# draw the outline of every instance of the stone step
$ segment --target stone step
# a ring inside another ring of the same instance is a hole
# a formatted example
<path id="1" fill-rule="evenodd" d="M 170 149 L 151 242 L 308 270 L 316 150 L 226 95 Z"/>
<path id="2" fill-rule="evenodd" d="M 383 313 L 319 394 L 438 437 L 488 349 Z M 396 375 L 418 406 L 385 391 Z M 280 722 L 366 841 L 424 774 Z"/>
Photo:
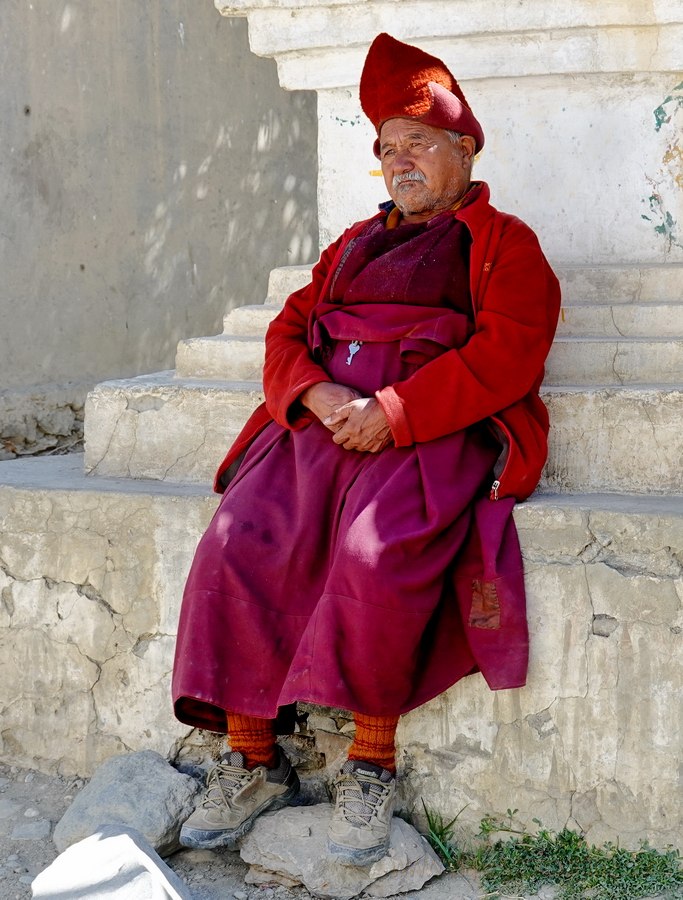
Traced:
<path id="1" fill-rule="evenodd" d="M 101 383 L 89 395 L 86 402 L 85 439 L 87 446 L 85 457 L 86 470 L 96 474 L 136 478 L 168 479 L 183 482 L 206 482 L 251 413 L 264 399 L 261 384 L 256 382 L 185 381 L 175 378 L 173 372 L 162 372 L 155 375 Z"/>
<path id="2" fill-rule="evenodd" d="M 210 480 L 215 469 L 247 417 L 263 396 L 259 382 L 228 382 L 174 378 L 173 372 L 99 384 L 86 403 L 86 468 L 102 475 L 198 482 Z M 543 389 L 553 422 L 549 461 L 544 480 L 544 488 L 565 491 L 665 492 L 680 489 L 680 464 L 683 436 L 680 425 L 683 408 L 683 394 L 680 388 L 643 386 L 613 387 L 550 386 Z"/>
<path id="3" fill-rule="evenodd" d="M 306 285 L 310 280 L 311 271 L 313 267 L 309 265 L 300 265 L 275 268 L 271 270 L 269 277 L 267 303 L 276 303 L 281 305 L 290 294 Z"/>
<path id="4" fill-rule="evenodd" d="M 233 309 L 224 318 L 224 334 L 239 336 L 260 336 L 264 335 L 271 321 L 282 309 L 282 303 L 265 302 L 261 304 L 247 305 Z"/>
<path id="5" fill-rule="evenodd" d="M 541 390 L 550 414 L 551 428 L 548 459 L 542 484 L 542 490 L 570 492 L 592 492 L 596 491 L 662 493 L 681 490 L 681 460 L 683 456 L 683 386 L 646 386 L 631 385 L 624 387 L 594 387 L 548 386 Z"/>
<path id="6" fill-rule="evenodd" d="M 185 340 L 179 342 L 176 354 L 176 375 L 181 378 L 189 377 L 194 378 L 228 380 L 259 381 L 262 376 L 265 346 L 263 336 L 259 337 L 226 334 Z"/>
<path id="7" fill-rule="evenodd" d="M 678 264 L 662 265 L 626 266 L 569 266 L 555 265 L 554 269 L 561 283 L 563 305 L 590 304 L 619 305 L 624 303 L 647 304 L 665 304 L 681 302 L 683 298 L 683 265 Z M 271 271 L 268 292 L 268 302 L 282 303 L 290 293 L 304 286 L 309 280 L 311 266 L 279 267 Z"/>
<path id="8" fill-rule="evenodd" d="M 562 306 L 557 331 L 558 336 L 650 337 L 657 338 L 683 336 L 683 304 L 679 302 L 661 303 L 637 303 L 627 302 L 612 304 L 588 302 Z M 229 312 L 224 319 L 224 334 L 239 336 L 257 336 L 263 334 L 274 317 L 278 314 L 287 295 L 283 293 L 280 302 L 267 302 L 260 304 L 238 307 Z"/>
<path id="9" fill-rule="evenodd" d="M 550 385 L 577 385 L 646 383 L 675 384 L 683 383 L 683 340 L 633 338 L 573 337 L 563 336 L 556 339 L 550 354 L 546 368 L 546 383 Z M 260 380 L 265 348 L 263 337 L 225 334 L 216 336 L 190 339 L 179 343 L 176 359 L 176 373 L 181 378 L 190 377 L 225 380 Z"/>
<path id="10" fill-rule="evenodd" d="M 679 302 L 646 304 L 629 302 L 618 304 L 579 303 L 574 305 L 562 305 L 556 334 L 561 337 L 568 336 L 678 338 L 683 337 L 683 304 Z"/>
<path id="11" fill-rule="evenodd" d="M 561 336 L 556 338 L 547 361 L 545 382 L 549 385 L 568 385 L 673 384 L 683 384 L 683 339 L 675 340 L 663 338 L 634 338 L 624 337 L 617 340 L 599 337 L 571 337 Z"/>
<path id="12" fill-rule="evenodd" d="M 543 496 L 519 505 L 515 512 L 526 569 L 528 616 L 532 653 L 526 689 L 491 693 L 479 674 L 463 680 L 439 698 L 401 718 L 400 745 L 412 760 L 403 795 L 407 805 L 422 794 L 430 807 L 451 811 L 466 808 L 474 831 L 485 812 L 501 813 L 500 771 L 523 821 L 542 816 L 545 827 L 559 829 L 573 813 L 597 842 L 614 836 L 607 823 L 631 821 L 635 845 L 644 834 L 659 847 L 680 841 L 679 778 L 681 717 L 680 599 L 677 593 L 683 547 L 683 497 Z M 4 762 L 66 775 L 89 776 L 98 765 L 115 753 L 153 749 L 170 758 L 209 755 L 199 736 L 173 719 L 170 701 L 170 677 L 181 594 L 195 547 L 215 508 L 218 498 L 195 486 L 83 476 L 81 455 L 0 462 L 0 703 Z"/>
<path id="13" fill-rule="evenodd" d="M 523 42 L 529 33 L 534 37 L 534 46 L 548 32 L 553 39 L 567 38 L 577 29 L 605 32 L 636 26 L 646 27 L 658 23 L 667 24 L 678 17 L 670 10 L 654 13 L 652 7 L 632 7 L 626 4 L 595 4 L 587 0 L 575 0 L 570 7 L 549 7 L 543 3 L 516 4 L 512 9 L 502 9 L 495 0 L 484 0 L 473 8 L 469 0 L 422 0 L 417 15 L 413 4 L 379 0 L 369 3 L 321 3 L 293 10 L 291 2 L 251 2 L 218 0 L 218 9 L 229 14 L 248 14 L 250 47 L 259 56 L 283 56 L 290 54 L 307 63 L 309 54 L 334 49 L 338 52 L 349 50 L 358 54 L 360 72 L 369 37 L 383 31 L 399 34 L 410 34 L 415 43 L 425 43 L 430 51 L 434 43 L 461 43 L 466 46 L 474 41 L 483 43 L 482 50 L 492 50 L 491 44 L 497 40 L 509 47 L 518 43 L 532 56 Z M 490 74 L 501 72 L 492 59 L 481 60 L 475 76 L 483 69 Z M 559 71 L 576 71 L 564 56 L 554 63 Z M 625 66 L 629 45 L 619 43 L 621 66 Z M 590 45 L 595 55 L 607 53 L 604 40 L 599 46 Z M 522 74 L 535 74 L 537 69 L 520 68 Z M 441 58 L 444 52 L 434 48 L 433 53 Z"/>

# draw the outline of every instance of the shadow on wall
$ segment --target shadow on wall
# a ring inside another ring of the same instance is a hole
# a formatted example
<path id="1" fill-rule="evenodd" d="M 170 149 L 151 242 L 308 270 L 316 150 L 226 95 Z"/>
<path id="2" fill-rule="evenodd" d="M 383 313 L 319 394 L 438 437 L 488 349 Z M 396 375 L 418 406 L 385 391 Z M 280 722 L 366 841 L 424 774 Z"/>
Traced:
<path id="1" fill-rule="evenodd" d="M 236 305 L 264 300 L 269 272 L 274 266 L 310 262 L 317 256 L 317 126 L 314 94 L 284 92 L 278 85 L 274 62 L 257 58 L 249 52 L 245 20 L 220 18 L 210 2 L 154 0 L 141 5 L 135 0 L 93 5 L 84 0 L 35 0 L 31 3 L 0 6 L 0 34 L 12 36 L 0 57 L 0 108 L 4 132 L 0 139 L 0 190 L 4 212 L 0 233 L 0 316 L 0 389 L 69 381 L 86 382 L 172 367 L 178 339 L 221 332 L 224 312 Z"/>

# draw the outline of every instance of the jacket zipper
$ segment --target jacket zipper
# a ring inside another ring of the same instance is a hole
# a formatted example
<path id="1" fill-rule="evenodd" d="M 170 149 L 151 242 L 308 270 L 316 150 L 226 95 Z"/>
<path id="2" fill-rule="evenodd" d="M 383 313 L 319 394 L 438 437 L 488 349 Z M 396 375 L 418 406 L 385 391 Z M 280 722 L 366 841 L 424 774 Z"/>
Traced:
<path id="1" fill-rule="evenodd" d="M 472 290 L 473 285 L 470 283 L 473 310 L 475 325 L 479 309 L 478 296 L 485 291 L 485 287 L 481 282 L 484 276 L 488 279 L 491 268 L 491 262 L 483 264 L 482 278 L 480 282 L 477 286 L 477 291 Z M 509 454 L 499 480 L 494 480 L 491 486 L 490 493 L 490 499 L 496 502 L 499 498 L 499 492 L 502 479 L 509 463 Z M 483 254 L 485 259 L 493 238 L 493 232 L 496 231 L 497 240 L 499 236 L 498 232 L 502 229 L 502 224 L 499 225 L 499 219 L 494 215 L 494 221 L 488 237 L 487 247 Z M 508 448 L 511 444 L 511 440 L 509 431 L 501 421 L 495 416 L 490 417 L 504 433 L 508 441 Z M 466 220 L 459 217 L 456 212 L 455 217 L 461 221 L 463 221 L 473 237 L 471 229 Z"/>
<path id="2" fill-rule="evenodd" d="M 498 479 L 494 480 L 491 486 L 490 495 L 490 499 L 494 501 L 499 500 L 499 494 L 500 488 L 510 461 L 510 451 L 512 443 L 509 430 L 501 420 L 495 416 L 489 417 L 503 433 L 507 439 L 508 445 L 508 456 L 502 471 Z"/>

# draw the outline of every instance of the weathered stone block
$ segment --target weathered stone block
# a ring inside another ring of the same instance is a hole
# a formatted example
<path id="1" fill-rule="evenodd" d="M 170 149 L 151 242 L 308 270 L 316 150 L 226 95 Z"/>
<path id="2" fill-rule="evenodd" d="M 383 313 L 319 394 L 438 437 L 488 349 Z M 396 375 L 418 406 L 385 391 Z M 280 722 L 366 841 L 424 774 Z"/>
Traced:
<path id="1" fill-rule="evenodd" d="M 660 846 L 680 842 L 682 800 L 678 772 L 683 725 L 679 700 L 681 677 L 683 509 L 679 497 L 573 496 L 539 495 L 514 511 L 526 564 L 531 655 L 528 686 L 514 691 L 490 692 L 478 674 L 463 680 L 437 699 L 404 717 L 399 731 L 402 802 L 406 809 L 421 810 L 420 800 L 449 817 L 466 807 L 458 821 L 467 832 L 475 831 L 482 816 L 516 808 L 524 825 L 539 817 L 548 828 L 577 823 L 596 841 L 611 839 L 635 846 L 643 836 Z M 174 757 L 189 733 L 173 719 L 169 695 L 173 642 L 184 579 L 196 544 L 217 503 L 205 489 L 164 483 L 93 479 L 79 475 L 77 456 L 3 464 L 0 470 L 0 608 L 0 734 L 4 758 L 27 766 L 87 775 L 111 754 L 150 748 Z M 96 538 L 82 560 L 78 561 L 77 538 L 82 532 Z M 331 712 L 311 707 L 313 722 L 332 728 Z M 324 743 L 328 734 L 338 747 L 341 736 L 321 731 L 316 736 Z M 40 575 L 41 548 L 50 575 Z"/>
<path id="2" fill-rule="evenodd" d="M 157 376 L 152 380 L 145 378 L 101 384 L 89 397 L 86 425 L 86 467 L 92 474 L 210 483 L 213 473 L 250 413 L 264 397 L 259 384 L 252 382 L 176 381 L 170 376 Z M 553 491 L 676 491 L 680 486 L 680 468 L 683 451 L 680 422 L 683 411 L 683 394 L 678 388 L 616 387 L 603 388 L 545 387 L 542 393 L 551 415 L 550 451 L 542 488 Z M 173 441 L 166 439 L 172 428 Z"/>
<path id="3" fill-rule="evenodd" d="M 570 304 L 564 294 L 568 291 L 563 281 L 563 301 L 557 331 L 558 336 L 593 336 L 671 338 L 680 338 L 683 330 L 683 308 L 680 302 L 662 303 L 580 303 Z"/>
<path id="4" fill-rule="evenodd" d="M 654 500 L 643 500 L 643 511 L 626 507 L 628 497 L 593 497 L 582 500 L 593 508 L 581 508 L 581 497 L 568 498 L 569 508 L 563 508 L 556 498 L 541 498 L 518 507 L 516 514 L 526 565 L 532 653 L 527 687 L 493 694 L 482 690 L 480 676 L 465 679 L 439 698 L 403 718 L 399 734 L 408 779 L 402 784 L 407 808 L 424 800 L 450 817 L 462 809 L 459 825 L 474 828 L 483 814 L 517 808 L 519 820 L 529 827 L 535 817 L 552 829 L 576 822 L 594 841 L 613 840 L 635 848 L 644 837 L 661 846 L 680 843 L 681 788 L 677 772 L 683 717 L 678 697 L 681 682 L 682 586 L 680 559 L 682 507 L 676 499 L 662 501 L 656 516 Z M 595 629 L 596 620 L 609 621 L 609 629 Z M 563 530 L 567 535 L 566 545 L 558 539 Z"/>
<path id="5" fill-rule="evenodd" d="M 430 846 L 410 825 L 398 818 L 393 818 L 389 851 L 386 857 L 370 866 L 356 867 L 343 866 L 332 860 L 327 851 L 327 828 L 333 811 L 330 803 L 315 806 L 285 809 L 275 814 L 260 817 L 241 844 L 240 854 L 244 860 L 257 868 L 258 873 L 273 872 L 305 887 L 317 897 L 351 900 L 362 892 L 373 897 L 389 897 L 396 894 L 420 889 L 428 880 L 443 871 L 443 866 Z"/>
<path id="6" fill-rule="evenodd" d="M 158 483 L 153 491 L 140 483 L 90 482 L 81 474 L 82 456 L 69 457 L 6 463 L 2 474 L 8 473 L 0 496 L 0 706 L 3 711 L 0 732 L 3 753 L 24 764 L 70 773 L 88 773 L 114 752 L 149 747 L 165 753 L 188 732 L 169 715 L 169 676 L 180 598 L 193 550 L 215 507 L 215 498 L 191 486 L 173 494 Z M 22 487 L 5 484 L 16 476 Z M 33 720 L 38 727 L 25 728 Z"/>
<path id="7" fill-rule="evenodd" d="M 100 475 L 207 482 L 249 415 L 264 398 L 259 383 L 182 381 L 176 380 L 168 372 L 157 375 L 100 384 L 89 396 L 86 405 L 86 447 L 85 462 L 87 471 Z"/>
<path id="8" fill-rule="evenodd" d="M 681 488 L 681 462 L 683 458 L 683 434 L 680 424 L 683 414 L 683 393 L 681 389 L 633 386 L 627 387 L 574 389 L 567 387 L 546 387 L 543 391 L 543 398 L 548 408 L 552 425 L 549 441 L 549 453 L 542 484 L 544 489 L 553 491 L 576 492 L 602 491 L 655 493 L 676 492 Z"/>
<path id="9" fill-rule="evenodd" d="M 178 378 L 230 379 L 248 381 L 261 381 L 265 348 L 263 336 L 252 336 L 224 334 L 220 335 L 183 341 L 179 343 L 176 356 L 176 374 Z"/>
<path id="10" fill-rule="evenodd" d="M 99 767 L 65 813 L 55 828 L 53 839 L 56 847 L 61 852 L 71 845 L 97 832 L 104 825 L 122 825 L 139 831 L 161 855 L 169 855 L 180 848 L 178 839 L 182 822 L 193 812 L 200 785 L 194 778 L 178 773 L 162 756 L 152 751 L 146 750 L 112 757 Z"/>
<path id="11" fill-rule="evenodd" d="M 268 326 L 274 317 L 279 313 L 286 298 L 282 296 L 282 302 L 272 302 L 238 307 L 229 312 L 224 319 L 224 334 L 258 336 L 265 335 Z"/>
<path id="12" fill-rule="evenodd" d="M 607 338 L 599 337 L 559 336 L 554 342 L 547 361 L 545 384 L 550 385 L 593 385 L 660 384 L 680 385 L 683 381 L 683 340 L 671 338 Z M 683 332 L 683 317 L 680 325 Z"/>

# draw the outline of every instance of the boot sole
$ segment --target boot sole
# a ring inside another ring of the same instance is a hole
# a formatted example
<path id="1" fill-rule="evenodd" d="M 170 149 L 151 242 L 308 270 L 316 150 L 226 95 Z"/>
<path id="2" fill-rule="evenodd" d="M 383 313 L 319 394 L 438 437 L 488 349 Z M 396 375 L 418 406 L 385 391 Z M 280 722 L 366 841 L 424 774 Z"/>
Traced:
<path id="1" fill-rule="evenodd" d="M 328 851 L 333 860 L 343 866 L 350 866 L 361 867 L 370 865 L 382 859 L 387 853 L 389 849 L 389 843 L 363 849 L 351 848 L 339 845 L 328 839 Z"/>
<path id="2" fill-rule="evenodd" d="M 212 830 L 196 829 L 182 825 L 178 842 L 184 847 L 196 849 L 206 849 L 225 848 L 235 850 L 238 842 L 252 827 L 257 817 L 267 811 L 276 811 L 289 805 L 299 791 L 299 780 L 284 794 L 265 803 L 257 809 L 235 829 L 216 829 Z"/>

